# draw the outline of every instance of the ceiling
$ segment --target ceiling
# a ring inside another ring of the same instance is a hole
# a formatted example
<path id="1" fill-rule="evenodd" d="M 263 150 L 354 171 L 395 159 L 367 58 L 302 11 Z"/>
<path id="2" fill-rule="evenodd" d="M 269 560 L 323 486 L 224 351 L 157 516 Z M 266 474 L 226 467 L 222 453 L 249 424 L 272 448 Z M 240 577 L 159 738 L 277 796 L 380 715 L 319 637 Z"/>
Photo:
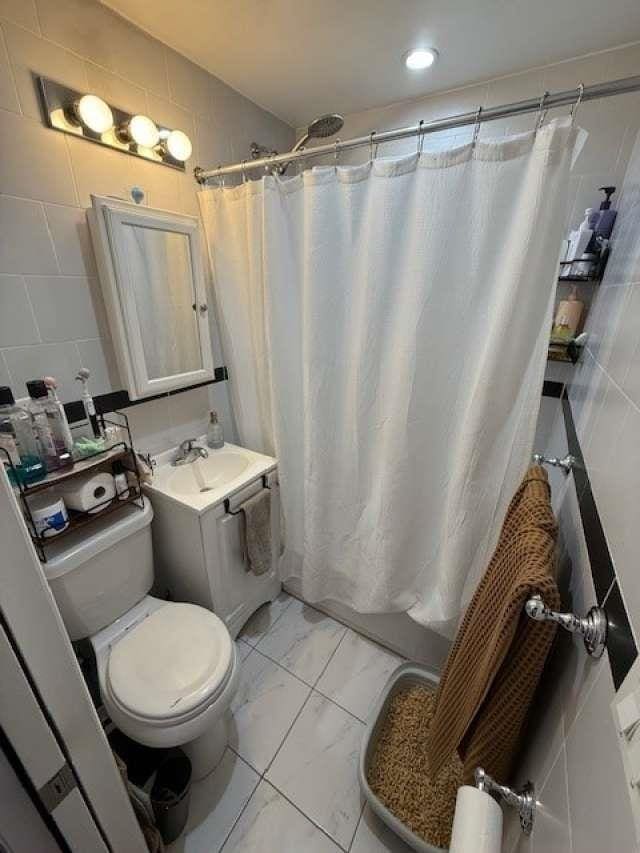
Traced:
<path id="1" fill-rule="evenodd" d="M 640 40 L 640 1 L 632 0 L 496 0 L 279 0 L 102 0 L 106 4 L 293 126 L 304 126 L 313 116 L 326 112 L 349 113 L 423 95 Z M 402 57 L 408 49 L 420 44 L 437 47 L 441 58 L 429 72 L 410 72 L 405 69 Z"/>

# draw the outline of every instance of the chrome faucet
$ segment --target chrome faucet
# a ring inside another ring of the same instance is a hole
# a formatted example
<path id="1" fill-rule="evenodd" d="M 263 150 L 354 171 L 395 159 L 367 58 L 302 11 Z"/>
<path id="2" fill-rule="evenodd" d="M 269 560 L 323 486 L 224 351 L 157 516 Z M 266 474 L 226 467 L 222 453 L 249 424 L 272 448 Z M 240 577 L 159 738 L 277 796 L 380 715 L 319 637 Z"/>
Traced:
<path id="1" fill-rule="evenodd" d="M 177 457 L 171 462 L 172 466 L 181 466 L 192 462 L 199 458 L 208 458 L 208 453 L 207 449 L 195 444 L 196 439 L 186 439 L 180 444 Z"/>

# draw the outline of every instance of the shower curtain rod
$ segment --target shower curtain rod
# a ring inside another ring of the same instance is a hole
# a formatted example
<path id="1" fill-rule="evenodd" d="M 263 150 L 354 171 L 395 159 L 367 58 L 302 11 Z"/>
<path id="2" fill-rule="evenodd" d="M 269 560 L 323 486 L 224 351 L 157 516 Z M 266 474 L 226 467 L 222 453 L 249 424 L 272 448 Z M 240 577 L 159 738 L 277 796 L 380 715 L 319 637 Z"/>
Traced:
<path id="1" fill-rule="evenodd" d="M 537 112 L 542 113 L 548 109 L 636 91 L 640 91 L 640 75 L 553 93 L 545 92 L 542 96 L 505 105 L 491 107 L 431 121 L 412 126 L 379 132 L 373 131 L 368 135 L 321 145 L 311 148 L 243 162 L 208 170 L 198 167 L 194 169 L 194 178 L 202 185 L 211 179 L 263 168 L 268 170 L 274 166 L 329 154 L 337 155 L 342 151 L 365 146 L 371 146 L 414 136 L 430 134 L 438 131 L 483 123 L 511 116 Z"/>

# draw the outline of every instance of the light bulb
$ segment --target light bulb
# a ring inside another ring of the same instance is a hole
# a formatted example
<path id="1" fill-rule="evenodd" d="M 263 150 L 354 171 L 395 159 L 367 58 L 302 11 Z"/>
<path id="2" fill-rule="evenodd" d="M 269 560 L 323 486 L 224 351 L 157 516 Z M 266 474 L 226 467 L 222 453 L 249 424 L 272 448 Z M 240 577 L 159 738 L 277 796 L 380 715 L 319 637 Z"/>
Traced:
<path id="1" fill-rule="evenodd" d="M 128 132 L 134 142 L 141 146 L 148 148 L 152 148 L 156 146 L 160 139 L 160 134 L 156 125 L 151 119 L 143 115 L 139 114 L 133 116 L 128 123 Z"/>
<path id="2" fill-rule="evenodd" d="M 424 70 L 428 68 L 434 63 L 438 56 L 437 50 L 431 48 L 420 48 L 409 51 L 405 56 L 405 64 L 408 69 L 413 71 L 420 70 Z"/>
<path id="3" fill-rule="evenodd" d="M 175 159 L 183 162 L 189 159 L 192 153 L 192 144 L 188 136 L 183 132 L 179 130 L 172 130 L 169 134 L 166 140 L 166 147 L 170 155 Z"/>
<path id="4" fill-rule="evenodd" d="M 84 125 L 94 132 L 100 134 L 104 133 L 113 127 L 114 121 L 112 112 L 108 104 L 100 98 L 92 94 L 88 94 L 81 97 L 75 105 L 75 113 Z"/>

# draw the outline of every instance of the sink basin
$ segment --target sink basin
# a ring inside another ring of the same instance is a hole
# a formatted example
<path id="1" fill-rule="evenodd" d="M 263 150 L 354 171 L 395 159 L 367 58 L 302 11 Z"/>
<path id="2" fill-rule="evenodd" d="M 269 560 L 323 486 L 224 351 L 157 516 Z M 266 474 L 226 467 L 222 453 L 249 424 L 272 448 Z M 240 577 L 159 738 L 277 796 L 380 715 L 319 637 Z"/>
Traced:
<path id="1" fill-rule="evenodd" d="M 153 494 L 160 494 L 192 509 L 201 512 L 226 499 L 252 481 L 275 468 L 277 463 L 274 458 L 225 442 L 224 447 L 218 450 L 208 449 L 209 455 L 206 459 L 199 457 L 192 462 L 177 466 L 170 464 L 177 453 L 175 449 L 155 456 L 156 466 L 152 483 L 144 487 L 153 500 Z M 202 438 L 198 443 L 204 447 L 206 442 Z"/>
<path id="2" fill-rule="evenodd" d="M 250 466 L 250 462 L 246 455 L 233 450 L 223 449 L 205 459 L 199 458 L 192 462 L 178 467 L 174 467 L 173 472 L 167 477 L 167 485 L 177 493 L 183 495 L 191 495 L 214 490 L 235 479 L 245 472 Z"/>

